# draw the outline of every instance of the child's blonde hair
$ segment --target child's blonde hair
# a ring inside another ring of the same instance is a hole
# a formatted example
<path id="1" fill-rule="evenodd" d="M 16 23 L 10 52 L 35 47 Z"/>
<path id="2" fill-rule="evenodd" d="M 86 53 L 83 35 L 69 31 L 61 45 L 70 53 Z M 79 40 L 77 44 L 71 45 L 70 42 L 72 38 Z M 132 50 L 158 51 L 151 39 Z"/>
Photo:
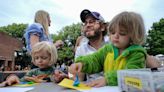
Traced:
<path id="1" fill-rule="evenodd" d="M 134 12 L 125 12 L 127 11 L 123 12 L 114 17 L 110 23 L 108 29 L 109 33 L 117 29 L 117 28 L 119 29 L 121 27 L 125 28 L 128 33 L 129 34 L 130 34 L 131 45 L 132 44 L 136 44 L 140 45 L 144 43 L 145 39 L 144 41 L 145 37 L 145 29 L 143 20 L 140 14 L 138 14 Z"/>
<path id="2" fill-rule="evenodd" d="M 49 53 L 50 57 L 49 66 L 51 66 L 56 63 L 58 56 L 56 47 L 51 43 L 50 42 L 42 41 L 43 42 L 39 42 L 34 45 L 32 49 L 31 56 L 32 54 L 32 61 L 35 65 L 35 61 L 34 57 L 35 53 L 37 53 L 41 51 L 47 51 Z"/>
<path id="3" fill-rule="evenodd" d="M 35 17 L 34 22 L 39 23 L 42 25 L 45 31 L 46 35 L 50 34 L 49 33 L 48 29 L 49 25 L 48 20 L 49 15 L 48 12 L 44 11 L 45 10 L 40 10 L 35 13 Z"/>

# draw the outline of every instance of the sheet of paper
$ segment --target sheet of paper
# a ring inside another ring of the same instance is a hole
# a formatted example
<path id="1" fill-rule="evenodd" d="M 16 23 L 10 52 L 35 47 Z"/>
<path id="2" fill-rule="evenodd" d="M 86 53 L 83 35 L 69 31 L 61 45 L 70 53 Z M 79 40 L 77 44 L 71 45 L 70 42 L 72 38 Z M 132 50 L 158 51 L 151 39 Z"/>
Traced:
<path id="1" fill-rule="evenodd" d="M 68 88 L 76 89 L 77 90 L 81 91 L 86 90 L 90 90 L 92 88 L 90 87 L 89 87 L 82 83 L 78 84 L 80 85 L 76 87 L 77 86 L 73 86 L 74 81 L 66 78 L 62 80 L 58 85 Z"/>
<path id="2" fill-rule="evenodd" d="M 90 89 L 92 90 L 86 90 L 81 92 L 120 92 L 119 88 L 117 87 L 119 86 L 104 86 L 106 87 L 94 88 Z"/>
<path id="3" fill-rule="evenodd" d="M 19 84 L 15 84 L 11 86 L 22 87 L 28 87 L 33 86 L 38 84 L 40 83 L 28 82 L 22 82 Z"/>
<path id="4" fill-rule="evenodd" d="M 0 92 L 24 92 L 34 89 L 34 87 L 28 87 L 24 88 L 16 87 L 2 87 L 4 88 L 0 88 Z"/>

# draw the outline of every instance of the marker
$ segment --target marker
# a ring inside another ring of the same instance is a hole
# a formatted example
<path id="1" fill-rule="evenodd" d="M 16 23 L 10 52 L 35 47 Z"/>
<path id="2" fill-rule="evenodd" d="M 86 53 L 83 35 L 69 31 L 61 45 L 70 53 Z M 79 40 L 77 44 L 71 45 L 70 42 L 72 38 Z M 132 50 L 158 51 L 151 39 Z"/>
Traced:
<path id="1" fill-rule="evenodd" d="M 79 86 L 80 82 L 78 76 L 78 75 L 77 73 L 74 81 L 73 86 Z"/>

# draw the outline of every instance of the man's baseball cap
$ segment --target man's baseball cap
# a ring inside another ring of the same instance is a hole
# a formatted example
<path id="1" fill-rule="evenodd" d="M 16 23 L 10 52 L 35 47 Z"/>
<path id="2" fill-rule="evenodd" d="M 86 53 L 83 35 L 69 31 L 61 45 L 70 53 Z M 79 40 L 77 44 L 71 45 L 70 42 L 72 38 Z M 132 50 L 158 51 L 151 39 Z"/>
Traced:
<path id="1" fill-rule="evenodd" d="M 104 19 L 100 14 L 101 13 L 95 12 L 93 12 L 87 9 L 85 9 L 81 12 L 80 17 L 82 22 L 85 22 L 86 16 L 90 14 L 96 19 L 99 20 L 103 22 L 105 22 Z"/>

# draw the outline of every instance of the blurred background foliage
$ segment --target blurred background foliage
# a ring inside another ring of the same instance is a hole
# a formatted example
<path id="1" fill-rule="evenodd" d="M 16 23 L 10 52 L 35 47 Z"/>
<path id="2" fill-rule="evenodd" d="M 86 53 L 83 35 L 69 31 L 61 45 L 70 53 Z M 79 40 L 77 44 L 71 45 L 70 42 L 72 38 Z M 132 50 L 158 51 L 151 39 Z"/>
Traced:
<path id="1" fill-rule="evenodd" d="M 55 41 L 60 39 L 61 40 L 65 43 L 63 47 L 59 49 L 58 48 L 58 52 L 59 56 L 58 61 L 60 64 L 64 63 L 68 64 L 74 60 L 74 46 L 77 38 L 81 33 L 81 27 L 82 23 L 76 23 L 78 24 L 74 24 L 63 27 L 57 34 L 51 34 L 52 39 L 53 39 L 55 43 Z M 147 31 L 146 44 L 145 42 L 144 46 L 149 54 L 151 55 L 164 54 L 164 18 L 161 18 L 158 22 L 154 22 L 151 27 L 149 31 L 148 29 Z M 25 28 L 26 28 L 28 24 L 19 24 L 13 23 L 13 24 L 5 26 L 0 27 L 0 32 L 4 32 L 10 35 L 11 36 L 19 39 L 22 40 Z"/>
<path id="2" fill-rule="evenodd" d="M 147 52 L 151 55 L 164 54 L 164 18 L 163 18 L 158 21 L 160 22 L 154 22 L 150 30 L 148 30 L 148 33 L 145 46 L 147 50 Z"/>

